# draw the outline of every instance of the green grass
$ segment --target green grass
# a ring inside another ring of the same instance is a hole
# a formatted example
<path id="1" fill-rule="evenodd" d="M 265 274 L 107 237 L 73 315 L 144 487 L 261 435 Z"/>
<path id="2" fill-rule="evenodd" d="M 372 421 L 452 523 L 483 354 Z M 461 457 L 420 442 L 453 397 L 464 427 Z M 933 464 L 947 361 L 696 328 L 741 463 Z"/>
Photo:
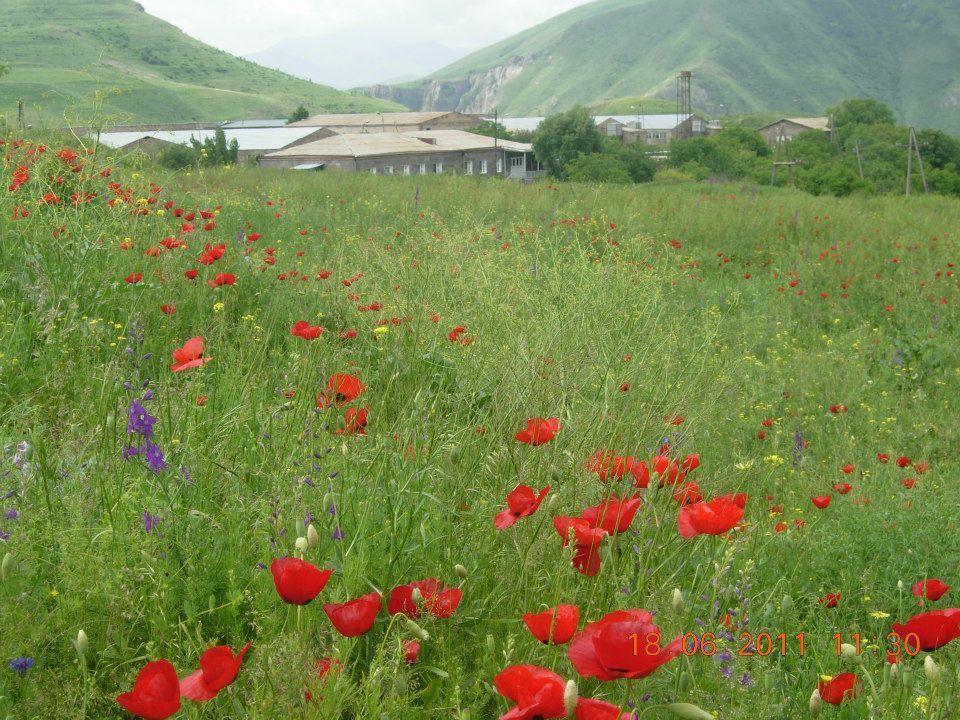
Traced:
<path id="1" fill-rule="evenodd" d="M 479 86 L 487 93 L 487 72 L 509 63 L 523 62 L 524 68 L 499 89 L 491 102 L 504 113 L 518 116 L 547 114 L 579 104 L 591 105 L 619 97 L 651 96 L 674 100 L 677 71 L 693 70 L 693 105 L 710 114 L 774 111 L 789 116 L 822 114 L 827 107 L 849 97 L 872 96 L 889 103 L 902 122 L 960 133 L 960 108 L 956 59 L 960 53 L 956 7 L 931 0 L 902 4 L 861 0 L 788 2 L 784 0 L 604 0 L 583 5 L 472 54 L 436 72 L 423 81 L 461 81 L 475 75 L 486 79 Z M 462 108 L 473 101 L 476 88 L 463 93 Z"/>
<path id="2" fill-rule="evenodd" d="M 725 719 L 803 718 L 819 676 L 851 668 L 836 656 L 834 634 L 863 637 L 862 679 L 877 686 L 823 717 L 882 718 L 952 718 L 958 680 L 956 642 L 933 654 L 948 674 L 939 687 L 924 679 L 920 658 L 905 660 L 911 681 L 889 684 L 880 652 L 892 623 L 918 612 L 910 584 L 936 575 L 957 586 L 960 536 L 956 531 L 957 359 L 957 202 L 939 197 L 816 199 L 791 190 L 713 185 L 618 187 L 507 183 L 460 178 L 276 173 L 238 168 L 180 175 L 83 156 L 84 172 L 66 172 L 52 149 L 36 158 L 29 184 L 0 196 L 0 449 L 0 511 L 8 569 L 0 585 L 0 717 L 123 718 L 115 702 L 147 660 L 167 657 L 184 676 L 208 646 L 253 644 L 235 683 L 202 709 L 186 701 L 180 718 L 496 718 L 509 707 L 491 689 L 492 678 L 509 664 L 532 663 L 577 678 L 563 648 L 539 645 L 520 623 L 523 613 L 564 602 L 579 604 L 582 624 L 619 608 L 655 610 L 664 633 L 717 632 L 728 608 L 747 631 L 807 635 L 804 657 L 792 641 L 785 656 L 735 657 L 728 663 L 705 657 L 677 658 L 644 680 L 603 683 L 578 677 L 580 693 L 622 705 L 691 702 Z M 570 567 L 551 522 L 630 487 L 603 485 L 583 467 L 596 449 L 651 459 L 667 437 L 674 457 L 698 452 L 703 465 L 691 475 L 705 496 L 748 492 L 743 527 L 728 537 L 680 538 L 670 489 L 650 490 L 629 531 L 604 541 L 601 572 L 589 579 Z M 321 606 L 431 575 L 463 589 L 463 602 L 451 619 L 422 619 L 429 638 L 414 666 L 402 662 L 399 645 L 412 631 L 383 613 L 368 634 L 352 640 L 335 634 Z M 318 599 L 298 612 L 280 601 L 262 564 L 289 553 L 310 515 L 321 540 L 305 557 L 336 572 Z M 147 383 L 154 396 L 146 402 L 169 468 L 154 475 L 139 457 L 125 462 L 127 407 Z M 341 435 L 347 408 L 316 409 L 315 398 L 332 372 L 353 371 L 366 385 L 367 435 Z M 502 533 L 492 520 L 518 482 L 552 491 L 537 513 Z M 144 255 L 182 227 L 166 203 L 189 210 L 220 208 L 214 229 L 185 236 L 189 248 Z M 512 439 L 533 416 L 557 416 L 564 425 L 555 440 L 535 448 Z M 171 373 L 172 351 L 197 334 L 212 360 L 201 369 Z M 845 479 L 854 489 L 819 511 L 809 501 Z M 930 463 L 926 473 L 877 462 L 878 451 Z M 331 656 L 343 661 L 343 671 L 324 686 L 313 662 Z M 226 243 L 225 257 L 207 268 L 196 263 L 205 243 Z M 301 318 L 327 328 L 311 343 L 289 334 Z M 29 150 L 9 147 L 3 187 Z M 205 282 L 219 272 L 235 273 L 236 285 L 213 290 Z M 81 664 L 70 642 L 83 628 L 91 644 Z M 21 655 L 37 662 L 23 678 L 6 667 Z M 106 203 L 107 182 L 118 183 L 130 202 Z M 75 191 L 101 194 L 77 208 L 67 198 Z M 448 340 L 455 325 L 465 325 L 471 345 Z M 829 611 L 817 599 L 838 591 L 842 601 Z M 262 232 L 256 244 L 236 243 L 238 232 Z M 49 191 L 68 200 L 60 206 L 37 203 Z M 685 607 L 672 608 L 673 588 L 683 591 Z M 142 513 L 162 518 L 148 535 Z M 932 608 L 956 605 L 954 590 Z"/>
<path id="3" fill-rule="evenodd" d="M 0 111 L 11 123 L 16 117 L 18 99 L 25 102 L 28 122 L 38 125 L 63 122 L 64 118 L 86 122 L 76 109 L 89 107 L 91 97 L 98 96 L 110 121 L 118 122 L 212 121 L 254 117 L 287 117 L 301 103 L 314 112 L 355 112 L 396 109 L 400 106 L 308 82 L 246 61 L 204 44 L 182 33 L 179 29 L 146 13 L 132 0 L 109 0 L 93 3 L 76 0 L 10 0 L 0 14 L 0 64 L 7 65 L 11 72 L 0 79 Z"/>

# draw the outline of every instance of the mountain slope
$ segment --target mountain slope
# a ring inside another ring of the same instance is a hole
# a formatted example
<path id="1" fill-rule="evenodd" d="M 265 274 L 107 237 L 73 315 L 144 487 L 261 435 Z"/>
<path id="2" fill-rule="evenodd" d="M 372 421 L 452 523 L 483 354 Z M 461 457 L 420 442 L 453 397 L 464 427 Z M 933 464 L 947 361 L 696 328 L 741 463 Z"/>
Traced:
<path id="1" fill-rule="evenodd" d="M 828 105 L 846 97 L 872 95 L 890 103 L 905 121 L 960 130 L 960 0 L 613 0 L 602 0 L 577 8 L 447 66 L 413 85 L 368 89 L 372 95 L 450 109 L 485 112 L 495 107 L 511 115 L 543 114 L 578 103 L 593 104 L 608 99 L 627 96 L 675 97 L 674 77 L 679 70 L 694 71 L 693 105 L 715 113 L 777 110 L 792 114 L 820 113 Z"/>
<path id="2" fill-rule="evenodd" d="M 178 28 L 150 15 L 132 0 L 4 0 L 0 20 L 0 64 L 8 65 L 10 73 L 0 79 L 0 112 L 8 118 L 15 116 L 17 99 L 24 99 L 28 122 L 62 122 L 65 114 L 86 122 L 93 113 L 93 95 L 101 96 L 105 114 L 118 121 L 202 121 L 254 117 L 286 117 L 302 102 L 312 111 L 364 111 L 388 109 L 394 105 L 357 94 L 344 93 L 256 65 L 209 46 L 182 33 Z"/>

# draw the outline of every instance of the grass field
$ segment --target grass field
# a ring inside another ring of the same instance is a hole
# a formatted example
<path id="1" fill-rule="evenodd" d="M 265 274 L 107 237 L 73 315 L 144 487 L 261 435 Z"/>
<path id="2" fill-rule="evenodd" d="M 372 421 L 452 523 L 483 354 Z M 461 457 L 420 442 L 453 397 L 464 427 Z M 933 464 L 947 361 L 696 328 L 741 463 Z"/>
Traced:
<path id="1" fill-rule="evenodd" d="M 891 636 L 894 623 L 955 605 L 953 589 L 937 601 L 912 595 L 914 582 L 935 578 L 956 586 L 960 554 L 957 526 L 958 238 L 960 203 L 931 197 L 838 200 L 764 188 L 702 185 L 619 187 L 507 183 L 458 178 L 283 174 L 241 168 L 179 175 L 7 142 L 0 201 L 0 557 L 0 718 L 130 718 L 117 702 L 147 663 L 166 658 L 183 678 L 211 646 L 251 647 L 238 670 L 176 686 L 157 664 L 151 717 L 165 717 L 198 682 L 219 695 L 205 703 L 184 699 L 178 718 L 562 718 L 564 681 L 576 679 L 580 696 L 615 705 L 579 704 L 580 720 L 632 717 L 802 718 L 823 676 L 856 673 L 857 696 L 823 704 L 822 717 L 957 718 L 958 644 L 950 641 L 929 654 L 940 669 L 924 668 L 925 649 L 960 635 L 960 621 L 949 613 L 928 617 Z M 540 643 L 522 616 L 564 604 L 579 606 L 578 634 L 569 645 Z M 549 490 L 538 509 L 503 530 L 493 525 L 520 484 Z M 318 596 L 315 573 L 274 581 L 271 563 L 294 556 L 333 573 Z M 394 587 L 433 577 L 449 589 L 406 590 L 405 614 L 387 614 Z M 326 330 L 313 341 L 290 333 L 298 321 Z M 600 520 L 561 521 L 603 503 Z M 563 550 L 556 525 L 574 527 L 574 544 Z M 863 654 L 838 657 L 837 635 Z M 202 353 L 178 351 L 193 337 L 203 337 Z M 824 701 L 844 696 L 835 683 L 822 689 Z M 906 644 L 894 671 L 884 655 Z M 331 605 L 381 592 L 347 609 Z M 550 421 L 524 435 L 529 417 Z M 655 612 L 607 618 L 614 610 Z M 535 665 L 558 674 L 510 669 Z"/>

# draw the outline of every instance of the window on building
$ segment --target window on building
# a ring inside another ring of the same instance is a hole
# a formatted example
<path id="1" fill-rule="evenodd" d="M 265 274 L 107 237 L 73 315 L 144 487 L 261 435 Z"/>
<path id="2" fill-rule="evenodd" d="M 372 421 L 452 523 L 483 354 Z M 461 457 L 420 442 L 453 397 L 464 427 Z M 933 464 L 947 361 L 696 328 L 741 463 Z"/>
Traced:
<path id="1" fill-rule="evenodd" d="M 391 175 L 393 174 L 394 170 L 393 166 L 392 165 L 388 165 L 384 167 L 384 174 Z"/>
<path id="2" fill-rule="evenodd" d="M 424 175 L 425 175 L 427 171 L 427 167 L 425 163 L 420 163 L 418 169 L 419 174 Z"/>
<path id="3" fill-rule="evenodd" d="M 465 165 L 465 173 L 468 175 L 472 175 L 474 172 L 474 161 L 467 161 Z"/>
<path id="4" fill-rule="evenodd" d="M 403 165 L 403 174 L 406 175 L 410 175 L 411 173 L 411 166 L 409 165 Z"/>
<path id="5" fill-rule="evenodd" d="M 484 160 L 480 160 L 480 174 L 488 174 L 488 161 Z"/>
<path id="6" fill-rule="evenodd" d="M 378 171 L 376 167 L 371 167 L 369 171 L 370 171 L 370 173 L 375 175 Z"/>
<path id="7" fill-rule="evenodd" d="M 618 135 L 618 127 L 617 123 L 608 123 L 606 127 L 608 136 L 614 136 Z"/>
<path id="8" fill-rule="evenodd" d="M 498 157 L 496 161 L 496 172 L 499 174 L 503 172 L 503 161 L 502 157 Z"/>
<path id="9" fill-rule="evenodd" d="M 439 163 L 434 163 L 433 168 L 433 172 L 438 174 L 442 174 L 443 170 L 443 166 L 442 162 L 437 162 Z"/>

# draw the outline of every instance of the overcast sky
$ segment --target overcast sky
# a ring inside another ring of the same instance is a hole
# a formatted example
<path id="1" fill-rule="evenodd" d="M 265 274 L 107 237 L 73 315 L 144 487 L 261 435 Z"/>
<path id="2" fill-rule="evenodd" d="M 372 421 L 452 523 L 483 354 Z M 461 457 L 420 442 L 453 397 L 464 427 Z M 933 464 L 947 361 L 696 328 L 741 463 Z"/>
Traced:
<path id="1" fill-rule="evenodd" d="M 148 12 L 176 25 L 192 36 L 237 55 L 249 56 L 292 37 L 321 36 L 330 33 L 362 28 L 375 34 L 394 35 L 401 34 L 410 42 L 438 42 L 468 53 L 591 0 L 231 0 L 228 4 L 218 0 L 138 0 Z"/>

